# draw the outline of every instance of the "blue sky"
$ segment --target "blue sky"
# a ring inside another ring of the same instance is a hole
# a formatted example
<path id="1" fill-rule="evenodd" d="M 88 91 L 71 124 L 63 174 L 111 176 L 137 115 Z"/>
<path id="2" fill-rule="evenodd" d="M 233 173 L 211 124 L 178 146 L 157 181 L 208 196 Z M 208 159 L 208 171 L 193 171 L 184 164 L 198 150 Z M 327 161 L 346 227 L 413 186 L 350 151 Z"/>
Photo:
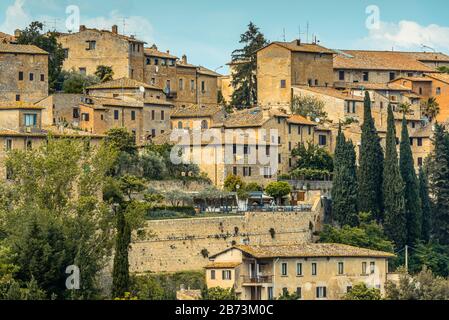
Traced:
<path id="1" fill-rule="evenodd" d="M 109 28 L 113 23 L 119 25 L 119 32 L 123 32 L 123 18 L 126 18 L 125 34 L 133 34 L 151 44 L 156 43 L 161 50 L 168 50 L 179 56 L 187 54 L 191 63 L 204 65 L 214 70 L 229 61 L 231 52 L 238 47 L 239 35 L 244 31 L 249 21 L 253 21 L 271 41 L 282 40 L 285 28 L 285 39 L 290 40 L 298 37 L 300 25 L 303 33 L 301 39 L 306 40 L 306 26 L 309 21 L 309 39 L 315 34 L 323 45 L 330 48 L 400 50 L 422 50 L 421 43 L 440 51 L 449 52 L 449 25 L 448 14 L 449 4 L 444 0 L 429 0 L 425 1 L 411 0 L 405 1 L 369 0 L 312 1 L 288 0 L 189 0 L 154 1 L 150 0 L 110 0 L 106 1 L 94 0 L 0 0 L 0 31 L 12 33 L 15 28 L 22 28 L 34 20 L 46 21 L 49 27 L 56 26 L 59 31 L 66 31 L 66 6 L 75 5 L 79 7 L 81 24 L 104 28 Z M 368 15 L 365 9 L 372 4 L 378 7 L 380 21 L 375 28 L 367 29 L 366 22 Z M 226 73 L 226 69 L 220 69 L 221 73 Z"/>

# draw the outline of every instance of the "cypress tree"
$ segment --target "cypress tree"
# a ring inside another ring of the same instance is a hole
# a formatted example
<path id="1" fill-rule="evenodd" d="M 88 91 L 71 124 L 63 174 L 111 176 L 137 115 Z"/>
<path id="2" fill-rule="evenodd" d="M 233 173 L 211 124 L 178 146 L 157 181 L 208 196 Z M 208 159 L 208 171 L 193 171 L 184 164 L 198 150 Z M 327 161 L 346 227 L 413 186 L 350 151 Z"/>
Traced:
<path id="1" fill-rule="evenodd" d="M 421 234 L 421 238 L 425 243 L 429 242 L 430 238 L 431 229 L 432 221 L 432 217 L 431 204 L 429 194 L 429 188 L 428 184 L 427 175 L 422 166 L 419 171 L 419 188 L 422 207 L 422 217 Z"/>
<path id="2" fill-rule="evenodd" d="M 397 141 L 394 116 L 391 105 L 388 108 L 387 132 L 386 141 L 386 149 L 385 153 L 383 189 L 384 195 L 384 206 L 385 210 L 384 225 L 385 232 L 389 239 L 395 242 L 397 248 L 401 248 L 405 245 L 407 236 L 406 227 L 404 188 L 404 184 L 399 169 L 397 149 Z"/>
<path id="3" fill-rule="evenodd" d="M 358 222 L 357 197 L 357 190 L 356 167 L 355 163 L 356 159 L 356 156 L 353 145 L 351 141 L 346 141 L 344 134 L 342 132 L 340 126 L 337 141 L 334 160 L 334 178 L 332 192 L 332 205 L 333 219 L 341 225 L 357 226 Z"/>
<path id="4" fill-rule="evenodd" d="M 120 298 L 124 297 L 125 293 L 129 291 L 129 266 L 128 255 L 129 247 L 131 239 L 131 232 L 128 224 L 125 218 L 124 211 L 122 207 L 117 210 L 117 234 L 113 267 L 112 278 L 113 276 L 112 291 L 112 298 Z"/>
<path id="5" fill-rule="evenodd" d="M 411 245 L 415 244 L 419 241 L 421 234 L 421 202 L 419 192 L 418 180 L 415 171 L 410 141 L 406 119 L 404 114 L 402 122 L 402 129 L 400 149 L 400 172 L 405 185 L 405 208 L 407 224 L 407 244 Z"/>
<path id="6" fill-rule="evenodd" d="M 383 165 L 383 152 L 380 144 L 380 140 L 375 127 L 371 112 L 371 101 L 368 91 L 365 95 L 364 112 L 364 122 L 362 126 L 362 132 L 360 154 L 359 160 L 358 183 L 359 187 L 358 202 L 358 209 L 362 212 L 371 212 L 378 222 L 383 221 L 383 199 L 382 195 Z"/>
<path id="7" fill-rule="evenodd" d="M 435 237 L 438 242 L 445 245 L 449 245 L 449 134 L 444 131 L 444 127 L 436 123 L 434 137 L 434 152 L 432 153 L 429 170 L 430 185 L 430 189 L 433 196 L 433 232 Z"/>

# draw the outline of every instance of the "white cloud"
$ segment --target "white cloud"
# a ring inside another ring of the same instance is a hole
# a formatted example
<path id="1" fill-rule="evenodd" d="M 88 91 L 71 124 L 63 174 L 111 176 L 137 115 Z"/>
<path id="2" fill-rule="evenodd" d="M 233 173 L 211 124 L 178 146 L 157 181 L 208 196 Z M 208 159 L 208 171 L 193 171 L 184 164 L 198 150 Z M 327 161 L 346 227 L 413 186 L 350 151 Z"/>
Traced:
<path id="1" fill-rule="evenodd" d="M 20 29 L 24 28 L 29 25 L 32 19 L 30 15 L 26 12 L 24 8 L 25 4 L 25 0 L 15 0 L 15 2 L 9 6 L 6 10 L 5 15 L 5 19 L 0 25 L 0 31 L 2 31 L 11 34 L 13 33 L 15 29 Z"/>
<path id="2" fill-rule="evenodd" d="M 423 44 L 439 50 L 449 50 L 449 27 L 441 26 L 435 24 L 431 24 L 426 26 L 421 25 L 413 21 L 402 20 L 398 23 L 385 22 L 381 22 L 379 28 L 369 30 L 368 36 L 358 41 L 357 46 L 372 49 L 380 49 L 391 50 L 392 46 L 396 50 L 417 50 L 422 49 Z"/>

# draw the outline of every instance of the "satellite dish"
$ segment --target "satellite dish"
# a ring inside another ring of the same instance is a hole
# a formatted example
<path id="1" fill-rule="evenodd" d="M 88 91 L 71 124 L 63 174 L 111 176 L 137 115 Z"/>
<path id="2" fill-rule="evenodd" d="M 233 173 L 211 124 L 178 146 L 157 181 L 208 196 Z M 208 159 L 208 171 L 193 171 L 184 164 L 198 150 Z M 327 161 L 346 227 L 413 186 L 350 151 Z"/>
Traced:
<path id="1" fill-rule="evenodd" d="M 145 88 L 142 86 L 139 87 L 140 92 L 144 93 L 145 92 Z"/>
<path id="2" fill-rule="evenodd" d="M 318 118 L 316 118 L 315 121 L 316 123 L 320 123 L 320 119 Z"/>

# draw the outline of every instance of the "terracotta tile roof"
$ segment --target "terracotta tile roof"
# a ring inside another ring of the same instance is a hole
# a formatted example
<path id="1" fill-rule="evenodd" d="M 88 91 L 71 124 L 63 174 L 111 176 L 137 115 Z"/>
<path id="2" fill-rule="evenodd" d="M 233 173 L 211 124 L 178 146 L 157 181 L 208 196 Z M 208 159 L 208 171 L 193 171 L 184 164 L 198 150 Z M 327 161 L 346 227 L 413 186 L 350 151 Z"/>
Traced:
<path id="1" fill-rule="evenodd" d="M 144 48 L 144 51 L 145 55 L 151 56 L 177 60 L 179 58 L 167 52 L 162 52 L 158 50 L 155 48 Z"/>
<path id="2" fill-rule="evenodd" d="M 432 80 L 428 78 L 424 77 L 400 77 L 392 81 L 396 81 L 402 79 L 411 81 L 416 82 L 432 82 Z"/>
<path id="3" fill-rule="evenodd" d="M 449 74 L 443 73 L 434 73 L 430 74 L 426 74 L 427 77 L 432 78 L 445 83 L 449 84 Z"/>
<path id="4" fill-rule="evenodd" d="M 99 106 L 97 105 L 106 106 L 129 107 L 132 108 L 143 108 L 143 103 L 136 100 L 137 101 L 128 101 L 116 98 L 111 98 L 97 97 L 89 96 L 88 98 L 92 99 L 94 106 Z M 89 106 L 90 104 L 85 103 L 82 105 Z"/>
<path id="5" fill-rule="evenodd" d="M 340 50 L 341 53 L 336 55 L 334 58 L 334 69 L 349 69 L 372 70 L 395 70 L 408 71 L 431 72 L 435 70 L 418 61 L 417 59 L 408 53 L 391 51 L 372 51 L 350 50 Z"/>
<path id="6" fill-rule="evenodd" d="M 38 110 L 45 109 L 45 107 L 39 106 L 31 103 L 19 101 L 10 101 L 6 102 L 0 102 L 0 109 L 6 110 L 7 109 L 34 109 Z"/>
<path id="7" fill-rule="evenodd" d="M 426 62 L 449 62 L 449 56 L 443 53 L 439 52 L 409 52 L 405 54 L 407 54 L 413 57 L 419 61 Z"/>
<path id="8" fill-rule="evenodd" d="M 295 124 L 308 125 L 314 126 L 318 125 L 316 123 L 311 121 L 300 115 L 291 115 L 286 122 Z"/>
<path id="9" fill-rule="evenodd" d="M 72 33 L 63 33 L 61 32 L 57 34 L 60 36 L 69 36 L 83 32 L 90 31 L 101 33 L 107 33 L 112 35 L 118 38 L 129 41 L 129 42 L 133 42 L 145 44 L 146 42 L 139 40 L 132 36 L 128 36 L 121 34 L 116 34 L 114 33 L 110 30 L 102 30 L 95 28 L 85 28 L 85 30 L 83 31 Z"/>
<path id="10" fill-rule="evenodd" d="M 206 269 L 219 269 L 234 268 L 242 264 L 241 262 L 212 262 L 205 266 Z"/>
<path id="11" fill-rule="evenodd" d="M 0 33 L 0 43 L 4 43 L 15 42 L 16 40 L 15 36 L 1 32 Z"/>
<path id="12" fill-rule="evenodd" d="M 147 89 L 152 89 L 161 91 L 163 90 L 159 88 L 136 80 L 125 77 L 123 78 L 117 79 L 101 83 L 91 86 L 87 87 L 88 90 L 109 89 L 138 89 L 141 87 L 143 87 Z"/>
<path id="13" fill-rule="evenodd" d="M 410 88 L 408 88 L 395 82 L 392 82 L 388 83 L 344 83 L 343 86 L 347 88 L 358 89 L 363 90 L 361 89 L 368 90 L 373 90 L 394 91 L 410 91 Z"/>
<path id="14" fill-rule="evenodd" d="M 45 51 L 36 46 L 32 45 L 26 45 L 12 44 L 0 43 L 0 53 L 13 53 L 30 54 L 34 54 L 47 55 L 49 54 Z"/>
<path id="15" fill-rule="evenodd" d="M 143 100 L 144 104 L 162 105 L 167 106 L 174 106 L 173 103 L 171 103 L 162 99 L 158 99 L 153 97 L 148 97 Z"/>
<path id="16" fill-rule="evenodd" d="M 222 112 L 222 107 L 217 105 L 202 106 L 196 105 L 192 105 L 183 107 L 182 106 L 175 108 L 171 116 L 171 118 L 179 118 L 200 117 L 210 117 L 220 112 Z"/>
<path id="17" fill-rule="evenodd" d="M 332 54 L 336 53 L 334 51 L 324 47 L 316 44 L 306 43 L 302 43 L 298 44 L 297 40 L 293 40 L 295 41 L 287 42 L 273 42 L 262 48 L 257 51 L 259 51 L 264 49 L 272 45 L 278 45 L 283 47 L 293 52 L 315 53 L 319 53 Z"/>
<path id="18" fill-rule="evenodd" d="M 222 75 L 216 72 L 201 66 L 199 66 L 198 69 L 198 73 L 204 75 L 216 77 L 221 77 Z"/>
<path id="19" fill-rule="evenodd" d="M 227 115 L 227 116 L 222 123 L 214 125 L 213 127 L 238 128 L 257 127 L 263 126 L 262 125 L 269 120 L 269 119 L 263 117 L 263 112 L 258 108 L 251 108 L 253 109 L 248 109 L 240 111 L 235 112 Z"/>
<path id="20" fill-rule="evenodd" d="M 359 96 L 352 95 L 343 91 L 330 87 L 320 87 L 298 86 L 293 86 L 293 88 L 297 88 L 308 91 L 333 97 L 336 98 L 344 100 L 355 101 L 364 101 L 364 98 Z"/>
<path id="21" fill-rule="evenodd" d="M 22 137 L 46 137 L 50 134 L 55 137 L 78 138 L 83 138 L 88 137 L 97 138 L 101 138 L 105 137 L 104 135 L 94 134 L 81 130 L 76 130 L 65 128 L 61 129 L 54 126 L 43 127 L 43 128 L 40 132 L 36 132 L 28 133 L 7 129 L 0 129 L 0 136 L 6 136 L 11 137 L 9 136 Z"/>
<path id="22" fill-rule="evenodd" d="M 308 244 L 294 245 L 264 246 L 257 246 L 239 245 L 234 247 L 256 258 L 266 258 L 309 257 L 370 257 L 391 258 L 396 256 L 391 253 L 355 247 L 341 244 L 319 243 L 306 243 Z"/>

